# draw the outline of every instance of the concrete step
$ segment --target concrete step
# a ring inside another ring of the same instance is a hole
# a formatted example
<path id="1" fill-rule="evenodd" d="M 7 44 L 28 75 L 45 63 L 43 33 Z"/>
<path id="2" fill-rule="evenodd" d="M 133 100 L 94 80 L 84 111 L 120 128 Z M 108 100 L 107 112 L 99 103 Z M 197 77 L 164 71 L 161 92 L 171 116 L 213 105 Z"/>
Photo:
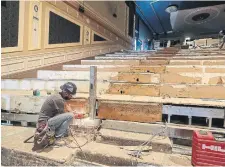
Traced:
<path id="1" fill-rule="evenodd" d="M 84 65 L 104 65 L 102 64 L 107 65 L 139 65 L 139 60 L 81 60 L 81 64 Z"/>
<path id="2" fill-rule="evenodd" d="M 106 129 L 122 131 L 128 132 L 139 133 L 147 134 L 152 133 L 158 133 L 161 129 L 165 128 L 165 125 L 163 124 L 156 124 L 144 123 L 127 121 L 111 120 L 103 120 L 101 125 L 102 129 Z M 185 139 L 189 141 L 193 140 L 192 139 L 193 131 L 196 130 L 209 131 L 214 133 L 218 133 L 225 134 L 225 130 L 222 128 L 213 128 L 194 126 L 190 126 L 186 125 L 176 124 L 167 123 L 166 136 L 176 139 Z"/>
<path id="3" fill-rule="evenodd" d="M 144 165 L 163 166 L 167 165 L 166 166 L 170 165 L 175 166 L 190 166 L 191 164 L 191 160 L 190 156 L 183 155 L 177 154 L 169 154 L 150 151 L 152 152 L 142 152 L 142 154 L 141 158 L 136 158 L 128 154 L 133 153 L 133 152 L 128 151 L 117 146 L 107 144 L 97 143 L 92 142 L 94 143 L 89 143 L 89 144 L 82 147 L 82 152 L 81 150 L 77 151 L 75 155 L 77 158 L 84 159 L 88 161 L 94 162 L 105 165 L 114 166 L 131 166 Z"/>
<path id="4" fill-rule="evenodd" d="M 106 129 L 102 129 L 98 132 L 100 132 L 100 136 L 97 141 L 98 142 L 104 143 L 107 144 L 111 144 L 121 146 L 139 146 L 135 149 L 140 149 L 140 144 L 141 145 L 149 141 L 146 146 L 151 146 L 150 150 L 153 151 L 157 152 L 172 153 L 172 142 L 169 138 L 165 136 L 165 134 L 154 135 L 152 134 L 146 134 L 127 132 L 114 130 Z"/>
<path id="5" fill-rule="evenodd" d="M 146 60 L 146 57 L 144 56 L 113 56 L 109 57 L 108 55 L 108 57 L 104 56 L 97 56 L 96 55 L 95 60 Z"/>
<path id="6" fill-rule="evenodd" d="M 51 91 L 49 92 L 56 91 L 60 91 L 60 86 L 64 84 L 69 81 L 75 83 L 77 87 L 77 92 L 80 93 L 88 93 L 90 84 L 89 80 L 53 80 L 35 79 L 28 79 L 22 80 L 10 79 L 6 79 L 1 81 L 1 89 L 4 90 L 24 90 L 28 91 L 37 89 L 43 91 Z M 97 86 L 98 84 L 97 90 L 97 94 L 101 94 L 105 92 L 108 88 L 109 86 L 109 82 L 99 81 L 97 81 Z"/>

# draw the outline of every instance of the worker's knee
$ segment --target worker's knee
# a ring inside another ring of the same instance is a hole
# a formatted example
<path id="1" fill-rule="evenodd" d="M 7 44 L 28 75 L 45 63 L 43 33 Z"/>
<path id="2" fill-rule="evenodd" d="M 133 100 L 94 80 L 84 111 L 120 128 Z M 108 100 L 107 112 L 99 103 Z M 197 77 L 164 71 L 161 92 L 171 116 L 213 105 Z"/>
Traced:
<path id="1" fill-rule="evenodd" d="M 67 119 L 72 120 L 74 116 L 74 114 L 69 112 L 67 113 L 65 113 L 67 117 Z"/>

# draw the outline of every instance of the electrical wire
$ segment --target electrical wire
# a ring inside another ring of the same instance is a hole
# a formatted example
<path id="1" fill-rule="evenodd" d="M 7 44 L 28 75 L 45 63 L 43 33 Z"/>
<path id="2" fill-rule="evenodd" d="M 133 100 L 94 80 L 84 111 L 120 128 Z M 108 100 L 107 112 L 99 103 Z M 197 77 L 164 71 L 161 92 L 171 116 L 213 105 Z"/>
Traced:
<path id="1" fill-rule="evenodd" d="M 161 134 L 165 134 L 165 133 L 167 129 L 167 122 L 165 122 L 165 126 L 160 132 L 154 133 L 150 133 L 150 135 L 153 135 L 151 137 L 140 145 L 137 147 L 141 148 L 137 151 L 130 151 L 132 152 L 127 154 L 132 156 L 131 157 L 132 164 L 133 166 L 133 162 L 132 158 L 135 158 L 136 163 L 138 164 L 137 158 L 141 158 L 141 156 L 143 149 L 145 146 L 149 146 L 149 145 L 155 137 Z"/>

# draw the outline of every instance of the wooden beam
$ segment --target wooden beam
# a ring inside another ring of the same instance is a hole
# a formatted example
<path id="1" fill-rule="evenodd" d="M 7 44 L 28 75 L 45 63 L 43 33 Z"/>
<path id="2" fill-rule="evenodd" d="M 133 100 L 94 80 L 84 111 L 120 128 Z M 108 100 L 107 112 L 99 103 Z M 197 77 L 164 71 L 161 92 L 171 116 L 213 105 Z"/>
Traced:
<path id="1" fill-rule="evenodd" d="M 164 73 L 165 71 L 165 66 L 131 66 L 130 71 L 133 72 L 143 72 L 147 73 L 145 72 L 150 73 Z"/>
<path id="2" fill-rule="evenodd" d="M 191 98 L 210 99 L 215 99 L 213 100 L 220 99 L 225 99 L 225 85 L 182 85 L 184 84 L 178 85 L 171 85 L 163 84 L 160 89 L 160 96 L 164 97 L 168 97 L 185 98 Z"/>
<path id="3" fill-rule="evenodd" d="M 183 72 L 185 73 L 169 73 L 161 74 L 161 83 L 170 83 L 187 84 L 207 84 L 211 85 L 211 84 L 215 85 L 219 84 L 220 85 L 225 83 L 225 74 L 223 73 L 197 73 L 189 72 L 191 73 L 185 72 L 187 73 Z"/>
<path id="4" fill-rule="evenodd" d="M 103 94 L 100 96 L 98 96 L 98 101 L 107 101 L 130 102 L 150 103 L 172 104 L 179 105 L 201 106 L 209 106 L 223 108 L 225 107 L 225 100 L 220 100 L 210 99 L 204 100 L 206 99 L 187 98 L 177 98 L 165 96 L 166 97 L 154 97 L 150 96 L 126 95 L 110 94 Z"/>
<path id="5" fill-rule="evenodd" d="M 139 65 L 140 63 L 140 61 L 138 60 L 81 60 L 81 64 L 84 65 L 104 65 L 102 64 L 107 65 Z"/>
<path id="6" fill-rule="evenodd" d="M 175 73 L 186 72 L 190 72 L 199 73 L 203 72 L 203 68 L 202 66 L 198 66 L 186 65 L 181 66 L 175 65 L 177 66 L 166 66 L 166 72 L 169 73 Z"/>
<path id="7" fill-rule="evenodd" d="M 135 95 L 150 96 L 159 96 L 160 86 L 155 84 L 144 84 L 126 83 L 111 83 L 109 87 L 109 88 L 106 93 L 111 94 L 131 95 Z"/>
<path id="8" fill-rule="evenodd" d="M 208 73 L 225 73 L 225 66 L 209 66 L 207 67 L 206 65 L 205 72 Z"/>
<path id="9" fill-rule="evenodd" d="M 188 84 L 186 83 L 191 84 L 201 84 L 202 82 L 202 77 L 198 77 L 184 76 L 180 74 L 174 73 L 164 73 L 166 74 L 161 74 L 161 83 L 180 83 L 185 84 L 183 83 Z"/>
<path id="10" fill-rule="evenodd" d="M 162 118 L 162 105 L 158 104 L 135 103 L 123 102 L 122 103 L 118 102 L 110 102 L 100 101 L 98 105 L 98 118 L 103 119 L 121 120 L 126 121 L 145 122 L 151 123 L 158 122 L 158 121 L 161 122 Z"/>
<path id="11" fill-rule="evenodd" d="M 95 60 L 146 60 L 146 57 L 142 56 L 128 56 L 130 57 L 126 56 L 113 56 L 109 57 L 103 56 L 97 56 L 96 55 Z"/>
<path id="12" fill-rule="evenodd" d="M 93 65 L 93 66 L 96 66 L 98 71 L 99 72 L 103 72 L 101 71 L 105 72 L 122 71 L 129 71 L 129 67 L 131 66 L 128 65 Z M 67 65 L 63 65 L 63 70 L 72 71 L 90 71 L 90 66 L 92 66 L 92 65 Z"/>
<path id="13" fill-rule="evenodd" d="M 46 80 L 53 80 L 53 81 L 57 79 L 58 80 L 65 80 L 66 83 L 69 78 L 70 80 L 72 79 L 76 81 L 77 80 L 85 80 L 89 81 L 90 79 L 90 71 L 58 71 L 42 70 L 38 70 L 37 74 L 37 78 L 39 79 Z M 110 80 L 111 77 L 116 77 L 118 74 L 118 72 L 110 72 L 100 71 L 102 72 L 98 72 L 97 79 L 99 81 L 101 81 L 106 80 L 104 81 Z"/>
<path id="14" fill-rule="evenodd" d="M 169 60 L 140 60 L 140 65 L 168 65 L 169 64 Z"/>
<path id="15" fill-rule="evenodd" d="M 130 54 L 124 53 L 120 54 L 117 53 L 113 54 L 107 54 L 104 56 L 109 57 L 146 57 L 151 55 L 149 54 Z M 98 57 L 97 55 L 96 57 Z"/>
<path id="16" fill-rule="evenodd" d="M 160 83 L 160 76 L 159 74 L 149 73 L 136 73 L 124 72 L 120 72 L 118 75 L 118 76 L 110 78 L 114 81 L 121 81 L 125 82 L 142 83 Z"/>

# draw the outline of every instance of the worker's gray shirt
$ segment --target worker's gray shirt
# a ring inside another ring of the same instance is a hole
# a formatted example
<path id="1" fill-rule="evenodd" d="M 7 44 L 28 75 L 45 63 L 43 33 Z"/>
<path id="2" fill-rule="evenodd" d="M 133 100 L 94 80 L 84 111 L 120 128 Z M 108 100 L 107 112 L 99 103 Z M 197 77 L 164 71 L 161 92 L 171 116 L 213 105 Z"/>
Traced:
<path id="1" fill-rule="evenodd" d="M 56 95 L 52 95 L 48 97 L 47 98 L 43 104 L 41 108 L 41 110 L 39 114 L 39 118 L 38 121 L 45 120 L 47 120 L 55 116 L 64 112 L 64 105 L 65 101 L 61 96 L 60 94 L 54 94 Z"/>

